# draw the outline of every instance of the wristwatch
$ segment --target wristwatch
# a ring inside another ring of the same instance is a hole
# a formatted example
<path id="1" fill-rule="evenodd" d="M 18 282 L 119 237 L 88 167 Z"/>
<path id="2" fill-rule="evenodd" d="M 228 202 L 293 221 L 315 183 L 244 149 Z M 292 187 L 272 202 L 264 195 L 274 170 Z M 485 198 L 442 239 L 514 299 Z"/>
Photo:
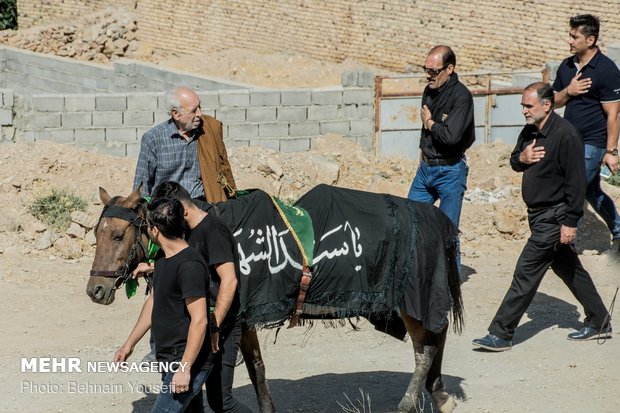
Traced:
<path id="1" fill-rule="evenodd" d="M 618 156 L 618 149 L 616 148 L 617 149 L 610 150 L 606 150 L 606 153 L 611 155 L 614 156 Z"/>

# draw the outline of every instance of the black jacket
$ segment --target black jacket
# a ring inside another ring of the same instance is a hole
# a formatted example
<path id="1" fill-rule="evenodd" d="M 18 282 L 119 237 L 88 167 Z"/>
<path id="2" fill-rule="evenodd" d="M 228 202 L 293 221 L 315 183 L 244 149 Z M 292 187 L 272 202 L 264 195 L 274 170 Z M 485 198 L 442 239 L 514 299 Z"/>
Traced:
<path id="1" fill-rule="evenodd" d="M 424 127 L 421 132 L 420 147 L 426 159 L 450 159 L 461 157 L 473 143 L 475 139 L 475 133 L 473 99 L 471 92 L 458 79 L 458 75 L 454 72 L 448 81 L 439 89 L 431 89 L 427 86 L 424 91 L 422 99 L 422 105 L 427 105 L 431 112 L 434 123 L 430 131 Z"/>
<path id="2" fill-rule="evenodd" d="M 513 169 L 518 172 L 523 172 L 522 185 L 522 192 L 523 200 L 529 208 L 538 208 L 566 203 L 567 207 L 565 218 L 560 223 L 569 227 L 576 227 L 578 219 L 583 215 L 583 207 L 585 196 L 586 182 L 583 144 L 578 130 L 569 122 L 552 111 L 540 132 L 535 125 L 526 125 L 520 134 L 516 145 L 511 155 L 510 163 Z M 543 146 L 545 150 L 544 158 L 539 162 L 529 165 L 522 164 L 519 160 L 521 152 L 531 143 L 533 139 L 537 139 L 536 146 Z"/>

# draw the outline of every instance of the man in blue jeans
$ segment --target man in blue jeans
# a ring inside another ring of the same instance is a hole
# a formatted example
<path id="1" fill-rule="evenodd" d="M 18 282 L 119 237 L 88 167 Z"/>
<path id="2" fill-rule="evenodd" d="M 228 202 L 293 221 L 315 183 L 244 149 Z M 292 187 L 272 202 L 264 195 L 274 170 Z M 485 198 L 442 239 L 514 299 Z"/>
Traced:
<path id="1" fill-rule="evenodd" d="M 420 142 L 421 158 L 418 170 L 409 190 L 408 198 L 415 201 L 430 203 L 440 200 L 439 207 L 458 228 L 464 193 L 466 189 L 468 172 L 465 156 L 465 151 L 473 144 L 475 137 L 474 115 L 472 94 L 459 80 L 455 70 L 456 56 L 450 47 L 441 45 L 433 48 L 427 56 L 424 67 L 428 82 L 422 97 L 422 108 L 420 114 L 423 125 Z"/>
<path id="2" fill-rule="evenodd" d="M 612 235 L 612 249 L 616 252 L 620 251 L 620 217 L 612 199 L 602 191 L 600 183 L 600 169 L 602 164 L 607 165 L 613 174 L 618 168 L 618 136 L 620 132 L 620 71 L 614 62 L 602 53 L 596 45 L 599 35 L 600 23 L 598 18 L 589 14 L 573 16 L 570 20 L 569 42 L 570 50 L 573 55 L 564 60 L 559 67 L 553 86 L 555 93 L 556 107 L 566 106 L 564 117 L 574 125 L 581 133 L 584 145 L 587 188 L 586 199 L 606 223 Z"/>

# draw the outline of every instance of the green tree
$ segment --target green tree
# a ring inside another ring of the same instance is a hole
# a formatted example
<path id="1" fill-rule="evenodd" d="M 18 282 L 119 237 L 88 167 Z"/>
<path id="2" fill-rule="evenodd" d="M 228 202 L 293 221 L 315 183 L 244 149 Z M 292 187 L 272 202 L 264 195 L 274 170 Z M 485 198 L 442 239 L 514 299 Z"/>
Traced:
<path id="1" fill-rule="evenodd" d="M 0 0 L 0 30 L 13 29 L 17 29 L 17 9 L 16 0 Z"/>

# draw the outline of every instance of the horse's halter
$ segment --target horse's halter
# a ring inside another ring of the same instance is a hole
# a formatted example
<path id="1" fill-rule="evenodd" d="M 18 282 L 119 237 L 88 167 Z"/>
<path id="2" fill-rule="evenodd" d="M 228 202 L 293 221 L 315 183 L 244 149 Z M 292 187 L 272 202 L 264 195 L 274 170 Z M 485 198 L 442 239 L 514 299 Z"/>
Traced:
<path id="1" fill-rule="evenodd" d="M 144 258 L 148 256 L 148 250 L 143 241 L 141 235 L 145 232 L 146 226 L 144 219 L 136 213 L 133 209 L 117 205 L 108 204 L 104 208 L 100 217 L 99 222 L 95 228 L 95 234 L 99 224 L 104 217 L 117 218 L 128 222 L 134 226 L 134 240 L 128 258 L 121 268 L 115 271 L 107 270 L 96 270 L 92 269 L 89 276 L 97 276 L 111 278 L 115 278 L 113 290 L 116 290 L 128 280 L 131 275 L 132 269 L 132 264 L 137 256 L 139 246 L 142 250 Z"/>

